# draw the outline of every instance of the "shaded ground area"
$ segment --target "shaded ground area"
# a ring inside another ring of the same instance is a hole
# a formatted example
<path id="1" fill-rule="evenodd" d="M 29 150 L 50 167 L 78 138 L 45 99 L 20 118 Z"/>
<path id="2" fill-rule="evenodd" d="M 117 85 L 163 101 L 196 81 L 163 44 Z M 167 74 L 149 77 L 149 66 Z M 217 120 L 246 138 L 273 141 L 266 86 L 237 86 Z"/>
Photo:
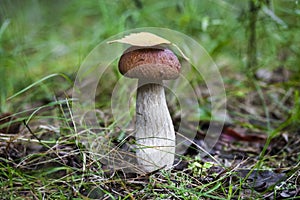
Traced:
<path id="1" fill-rule="evenodd" d="M 230 121 L 224 127 L 217 144 L 209 154 L 203 157 L 199 156 L 205 146 L 204 140 L 209 121 L 200 121 L 198 133 L 192 143 L 183 156 L 177 157 L 173 170 L 161 170 L 148 174 L 138 174 L 125 172 L 121 166 L 104 163 L 94 152 L 90 152 L 84 145 L 77 140 L 77 132 L 84 131 L 73 128 L 67 101 L 59 101 L 55 104 L 49 104 L 35 114 L 28 124 L 23 116 L 28 116 L 28 113 L 15 115 L 10 113 L 1 115 L 0 156 L 1 180 L 2 196 L 39 199 L 45 196 L 50 198 L 86 197 L 100 199 L 220 199 L 228 198 L 239 199 L 257 198 L 272 199 L 287 199 L 299 197 L 300 173 L 299 158 L 299 151 L 300 133 L 298 125 L 299 105 L 295 104 L 299 99 L 297 89 L 290 86 L 286 91 L 282 85 L 290 82 L 282 82 L 268 83 L 261 81 L 255 81 L 259 86 L 260 90 L 248 90 L 243 97 L 229 96 L 228 103 L 228 114 Z M 111 115 L 102 110 L 102 116 L 103 122 L 99 122 L 100 128 L 96 131 L 100 137 L 108 137 L 108 146 L 116 148 L 120 152 L 130 151 L 135 137 L 130 136 L 130 130 L 121 130 L 116 127 L 108 128 L 112 122 Z M 175 126 L 181 120 L 173 116 Z M 227 85 L 228 91 L 233 86 Z M 260 92 L 264 99 L 258 97 Z M 123 136 L 117 135 L 122 132 Z"/>

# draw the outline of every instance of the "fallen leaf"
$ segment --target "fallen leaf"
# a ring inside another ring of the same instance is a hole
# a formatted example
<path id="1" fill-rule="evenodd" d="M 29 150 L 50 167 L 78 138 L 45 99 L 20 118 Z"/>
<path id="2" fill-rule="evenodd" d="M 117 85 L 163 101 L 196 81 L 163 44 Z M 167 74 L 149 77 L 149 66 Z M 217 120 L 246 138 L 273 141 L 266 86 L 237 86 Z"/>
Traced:
<path id="1" fill-rule="evenodd" d="M 163 38 L 151 33 L 147 32 L 142 32 L 138 33 L 131 33 L 131 34 L 124 37 L 123 38 L 107 42 L 110 44 L 116 42 L 128 44 L 135 46 L 144 47 L 149 47 L 164 44 L 171 44 L 171 42 Z"/>
<path id="2" fill-rule="evenodd" d="M 227 138 L 230 142 L 230 140 L 234 140 L 250 142 L 264 143 L 266 141 L 267 137 L 266 135 L 258 134 L 245 134 L 239 133 L 233 129 L 228 127 L 226 127 L 223 129 L 222 136 L 223 138 Z"/>
<path id="3" fill-rule="evenodd" d="M 117 43 L 129 44 L 133 46 L 142 47 L 151 47 L 165 44 L 174 46 L 179 52 L 183 58 L 189 61 L 189 59 L 176 44 L 172 43 L 169 41 L 159 36 L 152 33 L 146 32 L 140 32 L 138 33 L 132 33 L 120 39 L 109 41 L 107 42 L 108 44 Z"/>
<path id="4" fill-rule="evenodd" d="M 0 115 L 0 133 L 4 133 L 17 134 L 19 131 L 21 123 L 21 122 L 16 120 L 18 119 L 9 113 L 4 113 Z"/>
<path id="5" fill-rule="evenodd" d="M 276 173 L 270 170 L 258 170 L 242 169 L 238 169 L 235 171 L 237 176 L 241 178 L 247 178 L 242 187 L 243 188 L 252 188 L 257 191 L 263 191 L 270 187 L 275 185 L 279 183 L 286 178 L 286 174 L 284 173 Z"/>

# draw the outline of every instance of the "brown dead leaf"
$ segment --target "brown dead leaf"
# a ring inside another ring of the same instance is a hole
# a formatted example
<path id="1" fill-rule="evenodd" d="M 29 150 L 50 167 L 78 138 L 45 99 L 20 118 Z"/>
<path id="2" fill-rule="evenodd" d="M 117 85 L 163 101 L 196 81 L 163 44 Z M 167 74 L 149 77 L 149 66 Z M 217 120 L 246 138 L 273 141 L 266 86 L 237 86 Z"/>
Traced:
<path id="1" fill-rule="evenodd" d="M 221 136 L 228 139 L 229 140 L 234 140 L 250 142 L 264 143 L 266 141 L 267 137 L 266 135 L 258 134 L 243 134 L 238 132 L 231 128 L 227 127 L 226 126 L 223 130 L 222 134 Z"/>
<path id="2" fill-rule="evenodd" d="M 21 122 L 17 121 L 17 118 L 11 114 L 9 113 L 4 113 L 0 115 L 0 133 L 1 133 L 17 134 L 18 133 L 20 128 Z"/>

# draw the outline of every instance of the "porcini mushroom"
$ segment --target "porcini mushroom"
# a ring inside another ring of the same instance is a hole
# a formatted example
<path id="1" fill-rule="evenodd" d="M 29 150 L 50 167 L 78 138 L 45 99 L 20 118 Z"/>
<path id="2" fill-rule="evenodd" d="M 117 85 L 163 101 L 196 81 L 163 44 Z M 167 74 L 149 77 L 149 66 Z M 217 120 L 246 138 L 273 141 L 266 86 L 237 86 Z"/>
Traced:
<path id="1" fill-rule="evenodd" d="M 166 48 L 156 46 L 147 48 L 137 47 L 131 47 L 124 52 L 119 61 L 119 71 L 125 76 L 131 78 L 138 78 L 138 85 L 136 103 L 136 122 L 135 135 L 137 146 L 136 155 L 139 166 L 146 172 L 150 172 L 163 167 L 170 168 L 174 162 L 175 150 L 175 133 L 173 123 L 166 103 L 163 80 L 175 79 L 179 76 L 181 65 L 175 54 L 170 50 Z"/>

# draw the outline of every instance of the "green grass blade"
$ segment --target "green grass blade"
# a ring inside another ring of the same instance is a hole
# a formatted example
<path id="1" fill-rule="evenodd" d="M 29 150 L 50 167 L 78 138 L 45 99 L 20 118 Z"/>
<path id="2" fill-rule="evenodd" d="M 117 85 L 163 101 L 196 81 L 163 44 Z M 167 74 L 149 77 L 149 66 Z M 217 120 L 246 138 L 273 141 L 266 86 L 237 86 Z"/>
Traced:
<path id="1" fill-rule="evenodd" d="M 54 73 L 56 74 L 51 74 L 37 81 L 23 89 L 7 99 L 8 100 L 10 100 L 15 97 L 29 90 L 35 86 L 39 85 L 40 84 L 45 81 L 54 77 L 60 76 L 67 80 L 71 82 L 71 80 L 65 75 L 61 73 Z"/>

